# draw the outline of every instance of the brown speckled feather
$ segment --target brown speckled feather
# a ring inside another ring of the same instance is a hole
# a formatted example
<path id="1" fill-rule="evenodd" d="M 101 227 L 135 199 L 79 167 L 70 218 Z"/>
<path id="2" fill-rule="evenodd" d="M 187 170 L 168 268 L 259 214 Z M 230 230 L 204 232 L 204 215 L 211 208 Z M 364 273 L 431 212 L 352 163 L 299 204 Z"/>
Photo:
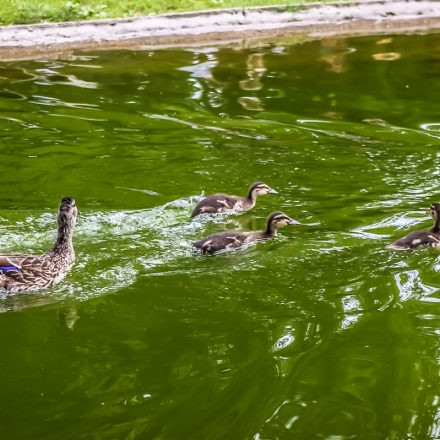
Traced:
<path id="1" fill-rule="evenodd" d="M 207 197 L 199 202 L 196 206 L 191 216 L 194 217 L 200 214 L 209 213 L 218 213 L 227 212 L 235 209 L 236 205 L 241 205 L 242 203 L 241 198 L 233 196 L 229 196 L 224 194 L 216 194 Z"/>
<path id="2" fill-rule="evenodd" d="M 200 250 L 204 253 L 209 254 L 217 252 L 221 250 L 232 249 L 237 248 L 245 244 L 248 234 L 235 231 L 228 231 L 225 232 L 214 234 L 203 239 L 193 243 L 194 247 Z"/>
<path id="3" fill-rule="evenodd" d="M 439 234 L 434 233 L 426 231 L 416 231 L 411 233 L 405 237 L 396 241 L 389 246 L 389 248 L 398 250 L 399 249 L 403 250 L 408 249 L 413 249 L 417 248 L 421 246 L 425 246 L 440 247 L 440 238 Z"/>

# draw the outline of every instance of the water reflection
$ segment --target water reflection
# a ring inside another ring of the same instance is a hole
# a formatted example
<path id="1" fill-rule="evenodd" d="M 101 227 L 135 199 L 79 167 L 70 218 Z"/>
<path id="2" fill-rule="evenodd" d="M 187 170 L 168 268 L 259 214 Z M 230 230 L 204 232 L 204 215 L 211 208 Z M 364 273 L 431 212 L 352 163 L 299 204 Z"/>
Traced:
<path id="1" fill-rule="evenodd" d="M 264 62 L 264 54 L 260 53 L 253 53 L 248 56 L 246 62 L 248 79 L 239 81 L 239 85 L 242 90 L 247 90 L 251 91 L 256 90 L 260 90 L 263 86 L 261 80 L 265 73 L 267 69 Z"/>
<path id="2" fill-rule="evenodd" d="M 261 80 L 266 70 L 264 59 L 264 54 L 260 53 L 253 53 L 248 56 L 246 62 L 246 72 L 248 79 L 239 81 L 239 87 L 245 91 L 256 91 L 261 90 L 263 86 Z M 237 100 L 244 109 L 252 111 L 259 111 L 263 110 L 263 105 L 259 97 L 255 96 L 242 96 Z"/>
<path id="3" fill-rule="evenodd" d="M 379 45 L 387 45 L 392 43 L 393 42 L 393 38 L 391 37 L 387 38 L 381 38 L 380 40 L 376 41 L 376 44 Z"/>
<path id="4" fill-rule="evenodd" d="M 346 71 L 347 67 L 346 58 L 348 54 L 353 51 L 347 49 L 347 39 L 342 39 L 336 38 L 334 39 L 329 39 L 323 40 L 322 45 L 321 43 L 322 50 L 325 54 L 321 56 L 321 60 L 328 64 L 330 72 L 338 73 L 342 73 Z"/>
<path id="5" fill-rule="evenodd" d="M 393 61 L 398 59 L 402 56 L 401 55 L 400 53 L 392 52 L 388 52 L 386 53 L 377 53 L 372 55 L 373 59 L 379 61 Z"/>
<path id="6" fill-rule="evenodd" d="M 399 295 L 401 300 L 404 301 L 410 298 L 414 298 L 414 296 L 418 294 L 423 296 L 431 294 L 439 289 L 425 284 L 421 281 L 420 276 L 417 270 L 411 270 L 396 274 L 395 277 L 397 287 L 399 290 Z"/>

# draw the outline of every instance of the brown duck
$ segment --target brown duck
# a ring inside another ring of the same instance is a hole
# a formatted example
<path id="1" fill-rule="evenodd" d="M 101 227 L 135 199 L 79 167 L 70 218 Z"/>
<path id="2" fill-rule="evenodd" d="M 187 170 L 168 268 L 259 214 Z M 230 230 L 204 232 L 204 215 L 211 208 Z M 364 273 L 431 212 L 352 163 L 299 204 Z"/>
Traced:
<path id="1" fill-rule="evenodd" d="M 230 213 L 240 211 L 247 211 L 251 209 L 255 206 L 257 196 L 268 194 L 275 194 L 278 192 L 262 182 L 254 182 L 249 188 L 247 196 L 244 197 L 224 194 L 216 194 L 206 197 L 197 204 L 190 218 L 192 218 L 200 214 L 209 213 Z"/>
<path id="2" fill-rule="evenodd" d="M 436 247 L 440 246 L 440 203 L 433 203 L 429 208 L 428 212 L 434 220 L 434 226 L 428 231 L 415 231 L 389 245 L 388 248 L 398 250 L 407 250 L 417 248 L 421 246 L 429 246 Z"/>
<path id="3" fill-rule="evenodd" d="M 193 246 L 205 254 L 210 254 L 224 250 L 234 249 L 256 241 L 276 237 L 278 228 L 288 225 L 293 225 L 300 224 L 299 222 L 291 218 L 282 212 L 277 211 L 272 213 L 271 213 L 267 219 L 267 225 L 265 230 L 261 231 L 251 231 L 247 232 L 235 231 L 227 231 L 211 235 L 203 239 L 193 243 Z"/>
<path id="4" fill-rule="evenodd" d="M 69 272 L 73 265 L 75 260 L 72 236 L 78 213 L 74 198 L 68 197 L 62 198 L 58 216 L 58 233 L 56 242 L 52 249 L 47 252 L 40 255 L 14 254 L 4 254 L 0 253 L 0 289 L 4 289 L 7 293 L 26 292 L 30 292 L 49 287 L 60 281 Z"/>

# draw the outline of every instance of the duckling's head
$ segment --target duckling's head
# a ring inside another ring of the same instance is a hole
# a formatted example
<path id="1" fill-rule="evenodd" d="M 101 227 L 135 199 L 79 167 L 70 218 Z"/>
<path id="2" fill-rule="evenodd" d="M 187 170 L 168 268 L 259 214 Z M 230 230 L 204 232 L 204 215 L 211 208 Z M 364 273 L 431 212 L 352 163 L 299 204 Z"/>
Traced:
<path id="1" fill-rule="evenodd" d="M 276 212 L 271 213 L 268 218 L 268 223 L 274 225 L 278 228 L 283 227 L 287 225 L 296 225 L 301 223 L 291 218 L 287 215 L 284 213 L 280 211 L 276 211 Z"/>
<path id="2" fill-rule="evenodd" d="M 262 182 L 254 182 L 249 188 L 249 192 L 248 194 L 249 198 L 255 199 L 257 195 L 275 194 L 279 193 L 274 189 L 270 187 L 266 184 Z"/>
<path id="3" fill-rule="evenodd" d="M 430 207 L 428 212 L 431 216 L 432 218 L 436 220 L 439 216 L 440 218 L 440 203 L 433 203 Z"/>
<path id="4" fill-rule="evenodd" d="M 269 216 L 267 220 L 267 230 L 266 232 L 272 235 L 276 234 L 276 230 L 287 225 L 297 225 L 301 223 L 291 218 L 284 213 L 280 211 L 275 211 L 277 212 L 272 212 Z"/>
<path id="5" fill-rule="evenodd" d="M 68 196 L 63 198 L 60 205 L 59 212 L 58 221 L 59 227 L 72 227 L 75 225 L 78 213 L 78 210 L 74 198 Z"/>

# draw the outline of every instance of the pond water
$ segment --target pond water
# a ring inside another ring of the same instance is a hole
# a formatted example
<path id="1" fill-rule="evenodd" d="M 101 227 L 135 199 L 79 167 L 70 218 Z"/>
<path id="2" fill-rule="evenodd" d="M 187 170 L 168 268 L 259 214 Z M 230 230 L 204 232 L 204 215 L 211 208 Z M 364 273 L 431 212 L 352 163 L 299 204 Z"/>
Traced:
<path id="1" fill-rule="evenodd" d="M 44 252 L 54 241 L 57 207 L 62 196 L 74 195 L 81 213 L 74 238 L 78 262 L 65 280 L 53 289 L 30 295 L 0 296 L 1 372 L 0 434 L 3 439 L 292 439 L 369 439 L 440 438 L 440 254 L 435 248 L 406 253 L 388 250 L 385 245 L 413 230 L 431 226 L 425 210 L 440 197 L 440 80 L 440 34 L 338 38 L 295 43 L 286 39 L 273 44 L 146 51 L 76 52 L 56 59 L 0 63 L 0 91 L 0 249 L 4 252 Z M 227 229 L 263 229 L 268 213 L 281 209 L 303 224 L 283 229 L 276 239 L 215 257 L 202 257 L 192 252 L 191 242 L 213 232 Z M 278 190 L 280 194 L 261 197 L 250 213 L 189 221 L 190 212 L 201 197 L 218 191 L 243 195 L 254 180 L 262 180 Z"/>

